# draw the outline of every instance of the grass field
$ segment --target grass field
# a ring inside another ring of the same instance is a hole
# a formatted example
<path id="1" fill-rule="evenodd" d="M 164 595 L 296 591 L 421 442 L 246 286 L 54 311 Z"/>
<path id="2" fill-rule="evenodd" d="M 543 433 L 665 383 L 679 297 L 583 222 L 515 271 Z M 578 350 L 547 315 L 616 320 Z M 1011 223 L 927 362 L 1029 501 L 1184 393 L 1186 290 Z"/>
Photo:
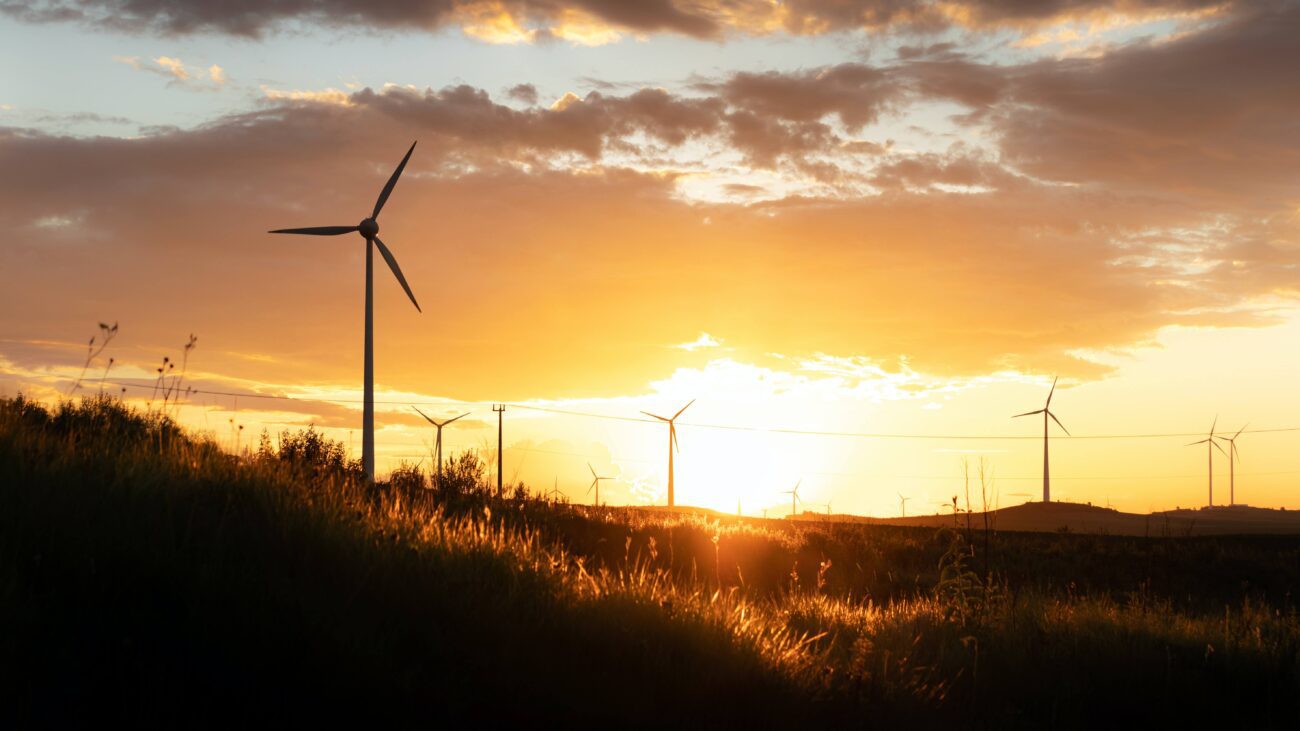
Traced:
<path id="1" fill-rule="evenodd" d="M 1223 723 L 1235 728 L 1292 727 L 1300 712 L 1300 623 L 1292 593 L 1300 583 L 1300 538 L 1291 536 L 1135 537 L 999 532 L 963 522 L 941 528 L 723 519 L 644 510 L 553 505 L 518 492 L 495 500 L 473 455 L 460 458 L 437 490 L 409 469 L 385 485 L 366 487 L 326 440 L 298 434 L 241 459 L 177 428 L 165 415 L 135 413 L 108 399 L 52 407 L 13 398 L 0 402 L 0 718 L 17 725 L 121 720 L 152 725 L 230 720 L 437 722 L 453 719 L 477 725 L 595 724 L 778 727 L 1068 727 Z"/>

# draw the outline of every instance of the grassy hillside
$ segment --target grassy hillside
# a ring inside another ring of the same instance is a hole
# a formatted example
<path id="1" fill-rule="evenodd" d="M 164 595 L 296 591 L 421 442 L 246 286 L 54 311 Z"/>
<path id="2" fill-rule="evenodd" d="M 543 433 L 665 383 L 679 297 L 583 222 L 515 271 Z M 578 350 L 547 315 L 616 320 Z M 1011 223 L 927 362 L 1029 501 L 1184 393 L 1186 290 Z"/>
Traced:
<path id="1" fill-rule="evenodd" d="M 470 456 L 438 490 L 425 489 L 413 472 L 400 473 L 389 486 L 366 487 L 319 441 L 290 441 L 238 460 L 158 415 L 136 414 L 107 399 L 49 409 L 18 399 L 0 405 L 0 719 L 52 722 L 115 718 L 148 723 L 249 718 L 439 722 L 451 717 L 487 725 L 573 720 L 587 724 L 749 726 L 1080 727 L 1099 723 L 1220 721 L 1248 727 L 1290 726 L 1300 709 L 1300 624 L 1291 595 L 1300 567 L 1298 539 L 1135 539 L 1025 534 L 1020 536 L 948 529 L 740 522 L 641 511 L 554 506 L 525 497 L 491 500 Z"/>

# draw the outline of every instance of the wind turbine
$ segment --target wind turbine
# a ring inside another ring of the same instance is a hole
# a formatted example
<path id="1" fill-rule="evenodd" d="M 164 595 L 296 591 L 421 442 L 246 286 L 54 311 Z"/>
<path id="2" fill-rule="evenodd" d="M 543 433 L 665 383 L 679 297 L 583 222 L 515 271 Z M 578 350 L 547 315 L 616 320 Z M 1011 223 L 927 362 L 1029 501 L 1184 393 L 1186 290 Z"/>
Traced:
<path id="1" fill-rule="evenodd" d="M 1050 502 L 1049 438 L 1049 418 L 1057 423 L 1060 428 L 1069 436 L 1069 432 L 1050 410 L 1050 404 L 1057 381 L 1055 377 L 1052 386 L 1043 409 L 1016 415 L 1011 418 L 1017 418 L 1025 416 L 1040 414 L 1044 414 L 1043 477 L 1043 503 Z"/>
<path id="2" fill-rule="evenodd" d="M 1235 505 L 1235 462 L 1240 460 L 1238 449 L 1235 442 L 1247 426 L 1243 426 L 1233 437 L 1217 437 L 1217 438 L 1230 444 L 1229 452 L 1230 472 L 1230 506 Z"/>
<path id="3" fill-rule="evenodd" d="M 906 497 L 899 493 L 898 496 L 900 499 L 900 517 L 906 517 L 905 508 L 906 503 L 910 498 Z"/>
<path id="4" fill-rule="evenodd" d="M 471 411 L 461 415 L 441 422 L 436 421 L 427 415 L 417 407 L 412 406 L 423 418 L 436 428 L 435 448 L 437 473 L 440 479 L 442 472 L 442 431 L 444 427 L 455 421 L 470 415 Z"/>
<path id="5" fill-rule="evenodd" d="M 668 465 L 667 484 L 668 492 L 667 499 L 669 509 L 675 506 L 674 480 L 674 450 L 680 451 L 677 440 L 675 429 L 675 421 L 689 406 L 693 404 L 695 399 L 693 399 L 669 419 L 643 410 L 641 413 L 667 423 L 669 427 Z"/>
<path id="6" fill-rule="evenodd" d="M 587 493 L 591 493 L 594 488 L 595 492 L 594 506 L 599 506 L 599 484 L 601 480 L 610 480 L 614 477 L 599 476 L 588 461 L 588 466 L 593 476 L 593 481 Z"/>
<path id="7" fill-rule="evenodd" d="M 1217 448 L 1222 453 L 1227 454 L 1218 443 L 1215 436 L 1214 431 L 1217 424 L 1217 414 L 1214 421 L 1213 420 L 1209 436 L 1205 439 L 1190 443 L 1184 446 L 1191 446 L 1198 445 L 1203 443 L 1207 444 L 1208 462 L 1209 507 L 1213 507 L 1213 449 Z"/>
<path id="8" fill-rule="evenodd" d="M 374 482 L 374 406 L 373 383 L 373 252 L 376 246 L 394 275 L 418 311 L 422 312 L 394 256 L 385 244 L 378 238 L 379 226 L 376 220 L 395 186 L 415 147 L 414 141 L 411 147 L 401 161 L 380 193 L 370 216 L 354 226 L 329 226 L 283 229 L 268 231 L 274 234 L 300 234 L 322 236 L 332 236 L 358 232 L 366 242 L 365 324 L 364 329 L 364 370 L 362 470 L 367 481 Z"/>
<path id="9" fill-rule="evenodd" d="M 799 499 L 798 490 L 802 480 L 800 479 L 796 484 L 792 490 L 786 491 L 782 491 L 782 494 L 790 494 L 792 497 L 792 505 L 791 518 L 793 519 L 797 511 L 797 502 Z"/>

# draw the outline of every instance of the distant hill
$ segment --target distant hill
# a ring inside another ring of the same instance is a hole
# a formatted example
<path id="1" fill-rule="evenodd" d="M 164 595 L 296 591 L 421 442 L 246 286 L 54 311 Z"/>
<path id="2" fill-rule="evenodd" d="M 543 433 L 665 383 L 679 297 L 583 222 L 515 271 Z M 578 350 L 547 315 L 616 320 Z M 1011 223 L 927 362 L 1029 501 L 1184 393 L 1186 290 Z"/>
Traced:
<path id="1" fill-rule="evenodd" d="M 1241 505 L 1167 511 L 1144 514 L 1126 513 L 1104 507 L 1068 502 L 1032 502 L 989 512 L 990 524 L 998 530 L 1009 531 L 1094 533 L 1092 534 L 1171 536 L 1247 534 L 1300 534 L 1300 511 L 1275 510 Z M 955 525 L 953 514 L 934 514 L 901 518 L 874 518 L 846 515 L 829 515 L 831 521 L 904 526 L 935 527 Z M 829 520 L 825 514 L 806 512 L 797 516 L 796 520 L 813 522 Z M 969 517 L 974 526 L 983 527 L 984 513 L 972 513 Z M 967 521 L 966 513 L 955 518 L 962 526 Z"/>
<path id="2" fill-rule="evenodd" d="M 1144 514 L 1128 513 L 1089 504 L 1065 502 L 1031 502 L 989 512 L 990 526 L 1000 531 L 1049 532 L 1142 536 L 1271 535 L 1300 534 L 1300 511 L 1279 510 L 1241 505 L 1167 511 Z M 954 517 L 951 513 L 889 518 L 804 511 L 793 517 L 793 522 L 883 525 L 929 527 L 954 526 Z M 694 506 L 628 506 L 622 509 L 660 514 L 693 515 L 727 524 L 737 520 L 734 514 Z M 766 519 L 743 516 L 743 523 L 777 526 L 791 522 L 791 517 Z M 975 512 L 968 516 L 973 526 L 983 528 L 984 512 Z M 961 512 L 956 520 L 959 525 L 966 525 L 967 515 Z"/>

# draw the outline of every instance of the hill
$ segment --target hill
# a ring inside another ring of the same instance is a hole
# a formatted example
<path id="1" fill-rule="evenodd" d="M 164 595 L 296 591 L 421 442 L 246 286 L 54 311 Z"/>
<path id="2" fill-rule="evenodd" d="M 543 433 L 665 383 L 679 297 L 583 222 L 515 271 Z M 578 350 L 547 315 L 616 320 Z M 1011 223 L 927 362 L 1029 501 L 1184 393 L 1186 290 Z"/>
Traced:
<path id="1" fill-rule="evenodd" d="M 1068 532 L 1081 533 L 1138 536 L 1172 536 L 1300 534 L 1300 512 L 1250 507 L 1243 505 L 1155 512 L 1150 514 L 1133 514 L 1088 504 L 1061 502 L 1033 502 L 989 512 L 989 520 L 1001 531 Z M 873 524 L 940 528 L 965 523 L 966 515 L 962 512 L 955 521 L 951 513 L 898 518 L 857 518 L 850 516 L 833 516 L 833 519 Z M 983 525 L 984 513 L 976 512 L 969 517 L 977 525 Z M 802 519 L 817 520 L 825 517 L 808 514 Z"/>

